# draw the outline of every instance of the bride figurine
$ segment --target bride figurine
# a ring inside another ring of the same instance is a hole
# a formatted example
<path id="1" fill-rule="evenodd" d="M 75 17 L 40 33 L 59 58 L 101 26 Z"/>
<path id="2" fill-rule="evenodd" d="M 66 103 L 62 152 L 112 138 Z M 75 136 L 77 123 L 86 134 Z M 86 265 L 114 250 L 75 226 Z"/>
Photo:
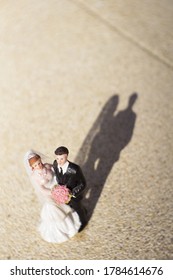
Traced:
<path id="1" fill-rule="evenodd" d="M 25 154 L 24 160 L 24 164 L 32 184 L 35 189 L 37 195 L 42 205 L 40 222 L 38 228 L 42 238 L 47 242 L 60 243 L 64 242 L 75 235 L 78 231 L 81 225 L 79 217 L 76 211 L 75 211 L 68 205 L 64 203 L 58 204 L 53 198 L 52 194 L 54 189 L 57 184 L 54 172 L 51 164 L 47 163 L 43 163 L 45 158 L 42 154 L 31 150 Z"/>

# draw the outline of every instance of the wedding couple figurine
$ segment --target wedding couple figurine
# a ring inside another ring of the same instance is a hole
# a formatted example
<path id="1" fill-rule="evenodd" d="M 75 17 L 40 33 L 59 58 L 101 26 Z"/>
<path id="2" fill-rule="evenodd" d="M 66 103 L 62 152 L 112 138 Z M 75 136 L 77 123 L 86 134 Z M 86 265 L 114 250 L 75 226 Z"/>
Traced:
<path id="1" fill-rule="evenodd" d="M 69 161 L 68 158 L 69 151 L 66 147 L 62 146 L 55 149 L 55 156 L 56 158 L 52 164 L 45 162 L 45 156 L 40 153 L 31 150 L 27 152 L 24 158 L 24 162 L 27 172 L 38 197 L 42 204 L 41 217 L 38 229 L 43 239 L 48 242 L 60 243 L 66 241 L 84 228 L 87 222 L 86 211 L 81 202 L 84 191 L 86 187 L 86 181 L 81 169 L 78 165 Z M 65 201 L 66 195 L 69 198 Z"/>

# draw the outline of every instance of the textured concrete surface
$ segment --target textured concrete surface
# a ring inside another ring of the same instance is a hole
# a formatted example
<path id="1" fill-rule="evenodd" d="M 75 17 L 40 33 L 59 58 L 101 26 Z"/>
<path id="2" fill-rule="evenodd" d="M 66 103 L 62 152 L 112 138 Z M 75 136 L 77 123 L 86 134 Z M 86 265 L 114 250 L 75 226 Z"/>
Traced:
<path id="1" fill-rule="evenodd" d="M 98 0 L 89 1 L 79 0 L 37 0 L 7 0 L 0 2 L 0 145 L 0 183 L 1 202 L 0 207 L 0 259 L 153 259 L 173 259 L 173 190 L 172 186 L 173 176 L 173 96 L 172 92 L 173 82 L 173 55 L 172 51 L 173 1 L 147 0 L 142 1 Z M 49 156 L 51 162 L 55 158 L 53 153 L 58 145 L 67 145 L 70 151 L 69 159 L 80 164 L 87 178 L 88 190 L 84 203 L 88 209 L 90 219 L 86 229 L 67 242 L 60 244 L 48 244 L 42 240 L 36 230 L 40 212 L 39 204 L 23 166 L 23 156 L 28 149 L 33 148 Z"/>

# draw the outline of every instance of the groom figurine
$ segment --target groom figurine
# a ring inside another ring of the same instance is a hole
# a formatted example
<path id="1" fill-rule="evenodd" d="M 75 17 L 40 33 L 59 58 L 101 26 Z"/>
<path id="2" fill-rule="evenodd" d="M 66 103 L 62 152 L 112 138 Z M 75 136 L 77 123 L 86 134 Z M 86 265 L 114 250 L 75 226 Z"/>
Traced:
<path id="1" fill-rule="evenodd" d="M 54 162 L 53 163 L 53 167 L 55 172 L 57 183 L 60 185 L 65 185 L 68 187 L 71 192 L 73 196 L 68 204 L 78 213 L 80 219 L 82 224 L 80 230 L 78 231 L 80 231 L 84 228 L 87 223 L 86 210 L 82 205 L 81 203 L 82 197 L 82 195 L 86 187 L 86 181 L 81 169 L 78 165 L 69 161 L 68 160 L 68 156 L 69 152 L 67 148 L 63 146 L 59 146 L 55 151 L 56 158 Z"/>

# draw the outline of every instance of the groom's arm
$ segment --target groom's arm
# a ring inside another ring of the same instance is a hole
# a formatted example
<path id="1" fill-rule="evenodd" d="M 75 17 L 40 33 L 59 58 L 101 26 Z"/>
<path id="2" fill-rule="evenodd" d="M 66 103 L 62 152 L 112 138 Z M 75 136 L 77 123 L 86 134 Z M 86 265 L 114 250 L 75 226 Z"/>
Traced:
<path id="1" fill-rule="evenodd" d="M 78 165 L 77 167 L 76 174 L 77 184 L 72 190 L 72 195 L 74 195 L 76 197 L 82 194 L 86 187 L 86 180 L 84 176 L 80 167 Z"/>
<path id="2" fill-rule="evenodd" d="M 58 169 L 57 165 L 57 161 L 55 160 L 53 163 L 53 170 L 54 170 L 57 182 L 58 182 L 58 180 L 57 173 L 58 173 L 57 169 Z"/>

